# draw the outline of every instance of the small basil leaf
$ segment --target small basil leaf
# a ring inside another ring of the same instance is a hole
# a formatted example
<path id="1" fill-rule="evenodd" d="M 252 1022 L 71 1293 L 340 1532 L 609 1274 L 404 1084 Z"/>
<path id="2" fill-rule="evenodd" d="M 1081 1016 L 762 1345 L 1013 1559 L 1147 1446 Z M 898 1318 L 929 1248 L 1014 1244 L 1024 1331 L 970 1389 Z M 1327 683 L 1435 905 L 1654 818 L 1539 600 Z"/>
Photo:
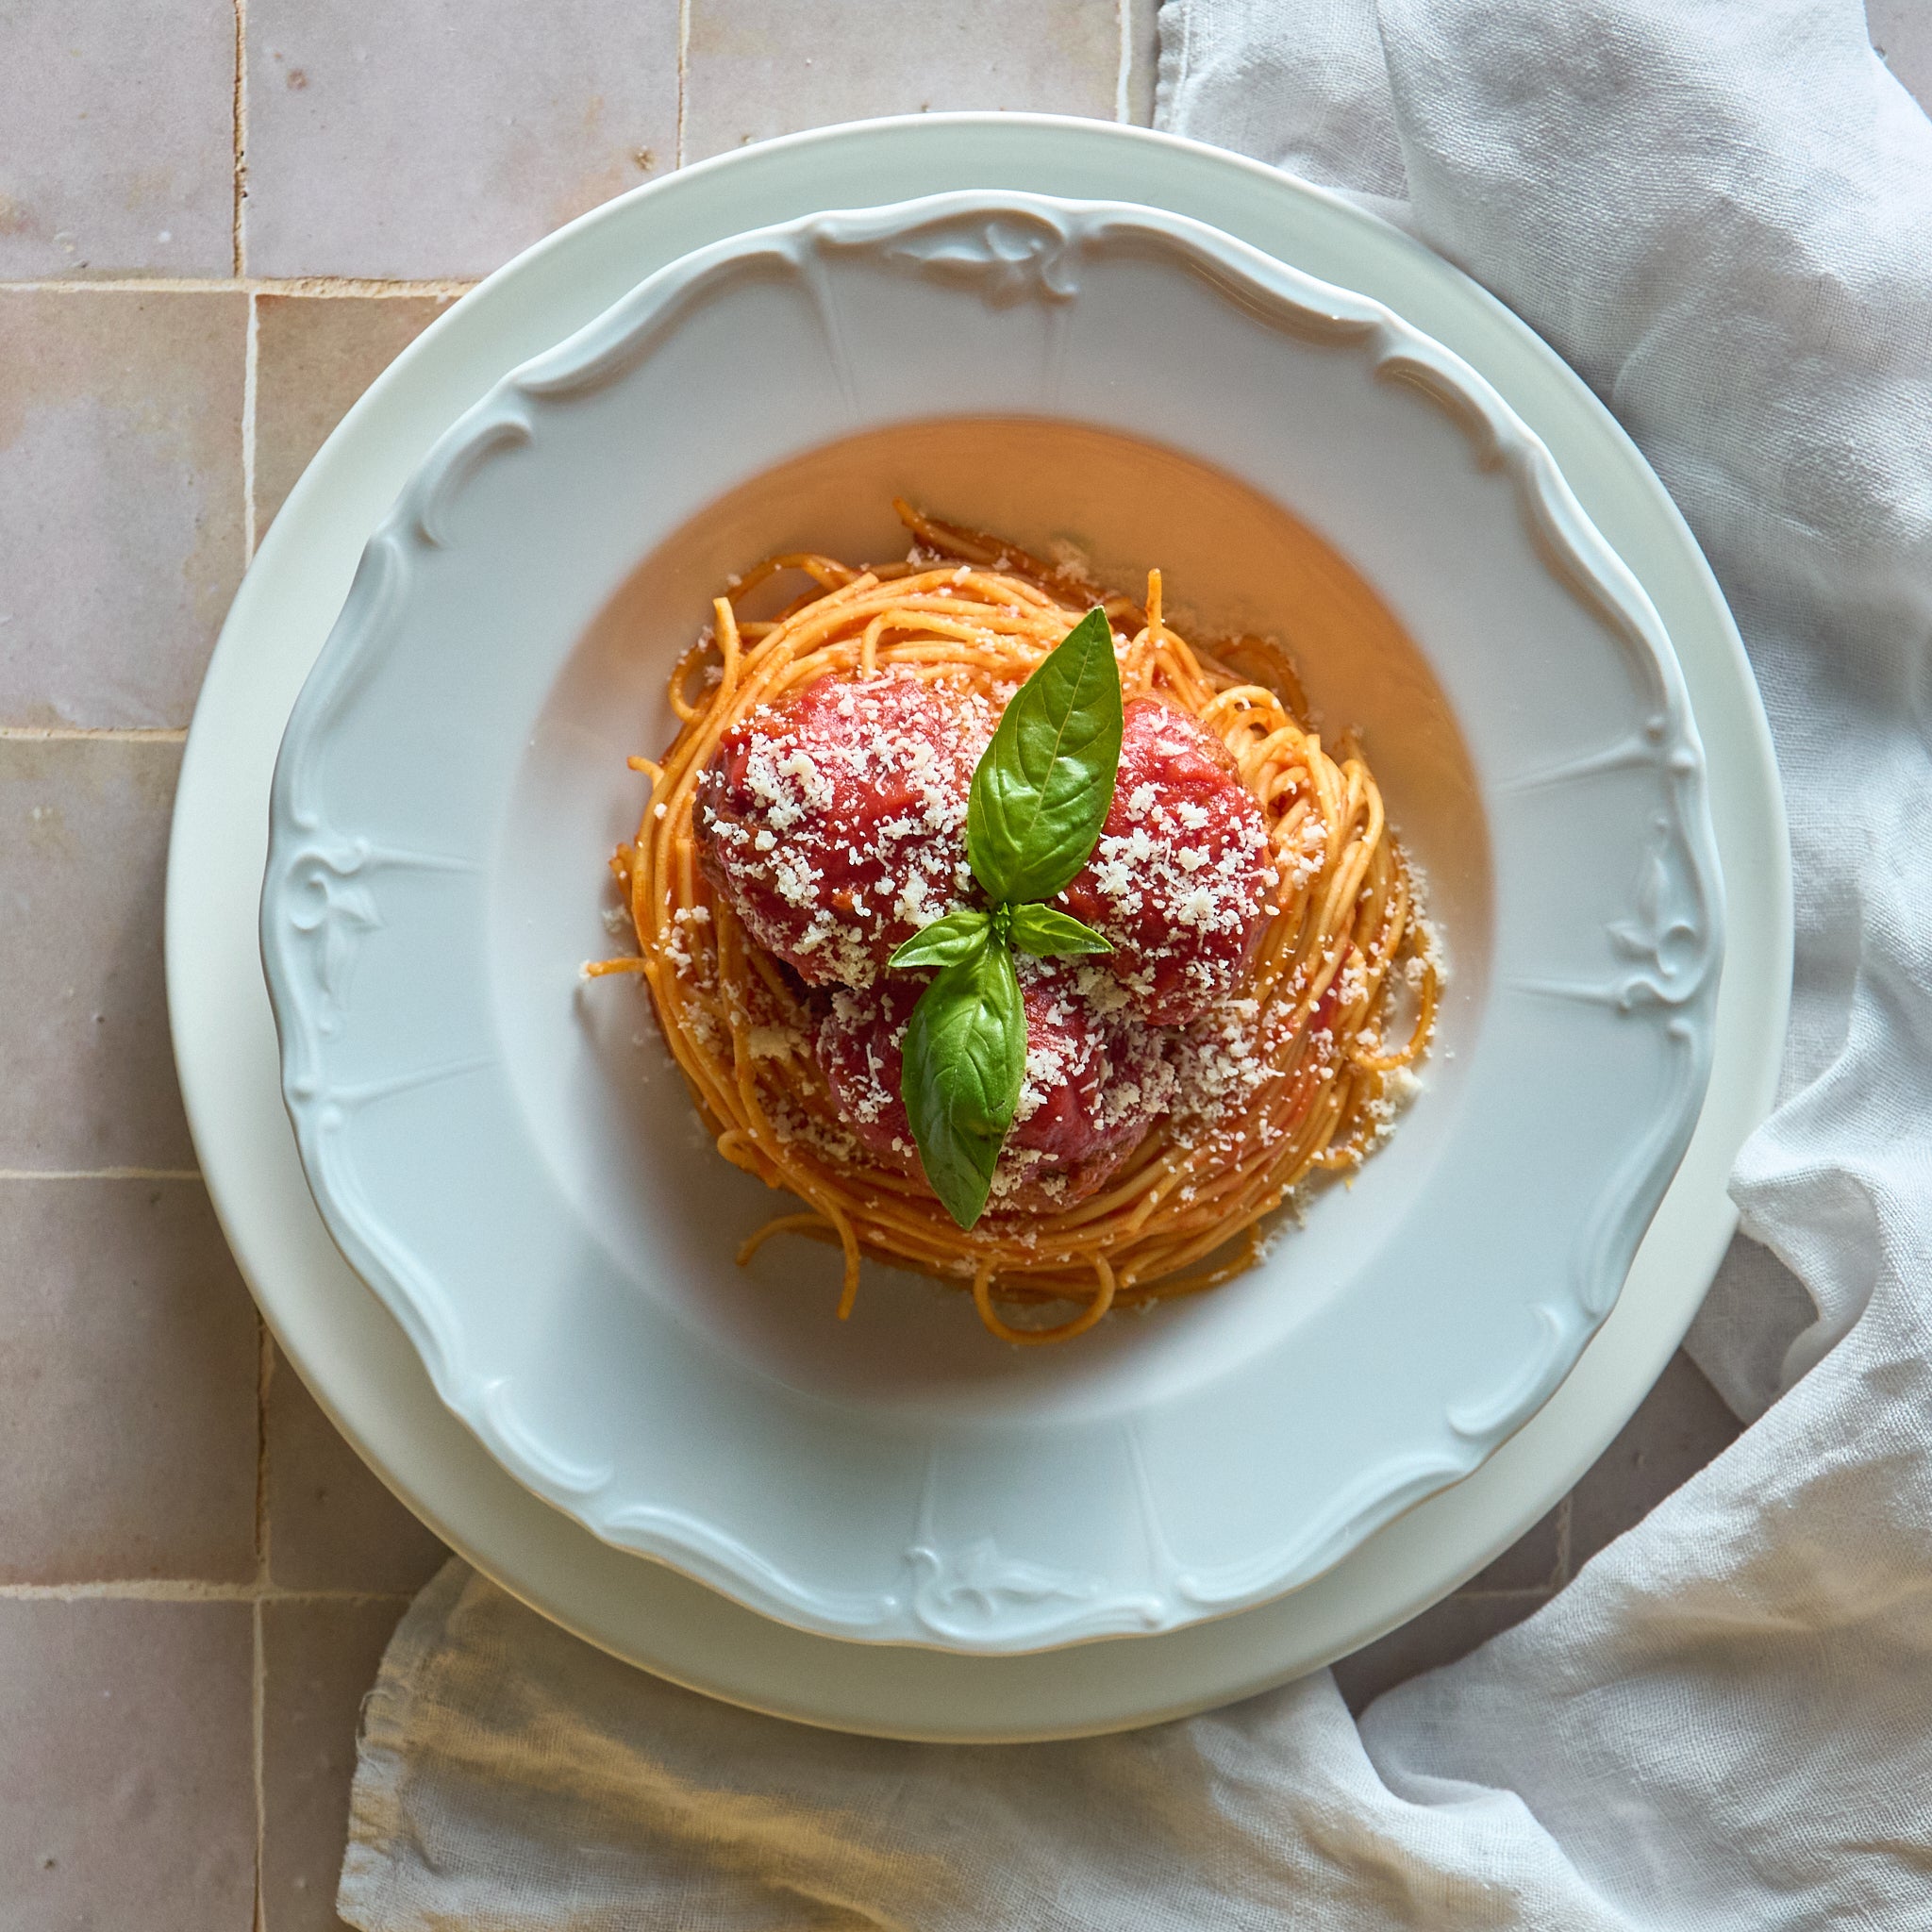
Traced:
<path id="1" fill-rule="evenodd" d="M 1040 957 L 1059 957 L 1111 953 L 1111 943 L 1101 934 L 1072 916 L 1044 905 L 1028 903 L 1011 908 L 1011 941 L 1024 952 Z"/>
<path id="2" fill-rule="evenodd" d="M 887 963 L 891 969 L 941 968 L 966 963 L 989 942 L 990 920 L 986 910 L 964 908 L 929 924 L 897 948 Z"/>
<path id="3" fill-rule="evenodd" d="M 1006 945 L 989 941 L 974 958 L 941 970 L 924 991 L 911 1016 L 903 1045 L 902 1092 L 927 1180 L 954 1221 L 970 1229 L 984 1211 L 993 1170 L 1018 1102 L 1024 1073 L 1026 1040 L 1024 1010 L 1011 953 Z"/>
<path id="4" fill-rule="evenodd" d="M 969 801 L 968 853 L 974 872 L 995 901 L 1025 901 L 1051 898 L 1080 871 L 1100 834 L 1111 799 L 1123 736 L 1123 699 L 1108 620 L 1098 607 L 1087 614 L 1039 665 L 1009 702 L 974 776 Z"/>

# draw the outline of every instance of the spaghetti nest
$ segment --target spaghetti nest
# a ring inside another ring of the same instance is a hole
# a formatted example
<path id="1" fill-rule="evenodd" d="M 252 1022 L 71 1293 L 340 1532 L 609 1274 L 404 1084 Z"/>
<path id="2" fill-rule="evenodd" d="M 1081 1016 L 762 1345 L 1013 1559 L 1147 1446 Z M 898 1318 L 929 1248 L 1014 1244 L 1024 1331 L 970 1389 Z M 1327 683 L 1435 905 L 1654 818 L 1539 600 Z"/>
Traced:
<path id="1" fill-rule="evenodd" d="M 738 581 L 671 677 L 670 702 L 683 724 L 663 760 L 631 759 L 652 787 L 637 837 L 612 859 L 635 925 L 639 955 L 588 969 L 642 974 L 664 1036 L 725 1158 L 802 1202 L 745 1242 L 742 1262 L 774 1233 L 798 1232 L 838 1244 L 845 1257 L 841 1318 L 851 1310 L 864 1254 L 969 1287 L 985 1325 L 1006 1341 L 1034 1343 L 1070 1339 L 1116 1307 L 1198 1292 L 1238 1274 L 1260 1255 L 1264 1222 L 1311 1174 L 1357 1168 L 1391 1124 L 1434 1023 L 1438 977 L 1410 877 L 1367 763 L 1346 737 L 1331 749 L 1312 728 L 1291 668 L 1258 640 L 1193 648 L 1163 621 L 1158 571 L 1143 608 L 981 534 L 938 523 L 899 506 L 917 541 L 908 562 L 860 569 L 815 554 L 774 557 Z M 723 737 L 755 709 L 823 677 L 892 672 L 982 692 L 995 711 L 1094 601 L 1131 641 L 1120 658 L 1124 696 L 1151 695 L 1194 715 L 1225 744 L 1266 823 L 1277 885 L 1249 986 L 1172 1040 L 1181 1098 L 1096 1194 L 1059 1211 L 989 1216 L 963 1232 L 919 1178 L 878 1164 L 844 1128 L 812 1049 L 816 1009 L 794 975 L 755 943 L 700 871 L 692 825 L 699 777 Z M 803 572 L 812 588 L 771 622 L 740 622 L 736 607 L 774 574 Z M 1016 1325 L 1000 1311 L 1071 1300 L 1083 1306 L 1053 1325 Z"/>

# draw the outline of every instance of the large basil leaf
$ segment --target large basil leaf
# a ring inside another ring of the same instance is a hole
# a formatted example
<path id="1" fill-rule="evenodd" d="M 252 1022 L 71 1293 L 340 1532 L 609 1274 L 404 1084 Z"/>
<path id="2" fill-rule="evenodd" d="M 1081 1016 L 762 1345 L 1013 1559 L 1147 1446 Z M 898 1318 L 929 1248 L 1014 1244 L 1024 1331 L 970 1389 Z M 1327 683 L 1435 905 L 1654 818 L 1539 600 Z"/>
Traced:
<path id="1" fill-rule="evenodd" d="M 976 957 L 989 941 L 991 928 L 990 914 L 979 908 L 963 908 L 929 924 L 897 948 L 888 962 L 891 969 L 941 968 L 962 964 Z"/>
<path id="2" fill-rule="evenodd" d="M 1029 903 L 1012 907 L 1010 913 L 1011 942 L 1024 952 L 1040 957 L 1060 957 L 1110 953 L 1113 949 L 1108 939 L 1078 920 L 1049 906 Z"/>
<path id="3" fill-rule="evenodd" d="M 1038 900 L 1053 896 L 1080 871 L 1099 835 L 1110 803 L 1123 736 L 1123 699 L 1108 620 L 1098 607 L 1088 613 L 1040 664 L 1010 701 L 974 774 L 969 799 L 968 855 L 979 882 L 996 902 Z"/>
<path id="4" fill-rule="evenodd" d="M 974 956 L 940 971 L 914 1008 L 903 1044 L 902 1092 L 927 1181 L 959 1226 L 969 1229 L 983 1213 L 995 1164 L 1017 1105 L 1024 1074 L 1026 1032 L 1024 1006 L 1010 949 L 991 937 Z"/>

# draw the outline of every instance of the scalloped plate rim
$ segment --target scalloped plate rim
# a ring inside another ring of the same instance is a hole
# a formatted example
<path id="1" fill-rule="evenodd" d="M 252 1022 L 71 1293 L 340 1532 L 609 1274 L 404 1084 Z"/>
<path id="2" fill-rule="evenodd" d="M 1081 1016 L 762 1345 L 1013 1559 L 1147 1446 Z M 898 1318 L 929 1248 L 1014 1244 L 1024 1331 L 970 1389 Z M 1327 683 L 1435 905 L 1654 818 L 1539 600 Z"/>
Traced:
<path id="1" fill-rule="evenodd" d="M 275 777 L 275 828 L 262 902 L 262 948 L 284 1056 L 286 1099 L 314 1197 L 333 1238 L 407 1327 L 444 1401 L 520 1481 L 615 1545 L 667 1562 L 783 1621 L 832 1634 L 984 1654 L 1013 1654 L 1225 1615 L 1286 1593 L 1331 1566 L 1419 1495 L 1391 1490 L 1357 1511 L 1317 1551 L 1191 1613 L 1168 1610 L 1156 1621 L 1141 1613 L 1139 1585 L 1046 1631 L 1001 1639 L 952 1631 L 886 1636 L 824 1618 L 820 1604 L 764 1588 L 725 1554 L 735 1539 L 708 1525 L 708 1556 L 688 1540 L 612 1535 L 608 1509 L 599 1521 L 488 1416 L 475 1390 L 461 1383 L 417 1300 L 327 1186 L 311 1096 L 296 1092 L 296 991 L 271 902 L 295 825 L 291 795 L 304 744 L 334 680 L 353 683 L 360 650 L 373 648 L 380 626 L 363 620 L 365 575 L 379 556 L 440 542 L 432 526 L 450 480 L 507 438 L 531 432 L 531 413 L 598 358 L 620 358 L 625 344 L 704 276 L 775 237 L 835 236 L 841 224 L 879 239 L 963 212 L 1065 210 L 1180 242 L 1236 273 L 1339 299 L 1339 306 L 1458 391 L 1504 448 L 1499 458 L 1573 542 L 1573 558 L 1605 603 L 1624 612 L 1624 643 L 1647 654 L 1672 720 L 1664 749 L 1686 758 L 1682 833 L 1704 896 L 1707 929 L 1687 998 L 1706 1021 L 1692 1043 L 1690 1078 L 1623 1208 L 1605 1267 L 1610 1292 L 1592 1296 L 1549 1363 L 1529 1378 L 1522 1397 L 1465 1435 L 1470 1454 L 1418 1493 L 1429 1493 L 1471 1471 L 1546 1400 L 1605 1316 L 1693 1126 L 1710 1066 L 1709 1006 L 1721 956 L 1721 883 L 1703 791 L 1696 736 L 1674 658 L 1641 589 L 1579 508 L 1544 447 L 1476 372 L 1382 305 L 1288 267 L 1204 224 L 1126 204 L 1088 203 L 1007 192 L 961 191 L 887 208 L 810 214 L 708 246 L 660 269 L 562 342 L 513 370 L 443 435 L 370 544 L 347 605 L 293 710 Z"/>

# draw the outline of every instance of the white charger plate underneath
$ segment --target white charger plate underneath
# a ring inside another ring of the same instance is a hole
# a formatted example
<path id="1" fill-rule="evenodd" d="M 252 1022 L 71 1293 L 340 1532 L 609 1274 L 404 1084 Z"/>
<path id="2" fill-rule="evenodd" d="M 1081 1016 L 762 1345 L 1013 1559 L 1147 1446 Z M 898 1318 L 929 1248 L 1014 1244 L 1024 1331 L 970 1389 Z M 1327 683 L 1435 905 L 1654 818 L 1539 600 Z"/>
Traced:
<path id="1" fill-rule="evenodd" d="M 1534 1521 L 1600 1450 L 1649 1387 L 1699 1300 L 1733 1224 L 1722 1179 L 1737 1144 L 1770 1103 L 1787 999 L 1790 922 L 1783 829 L 1767 738 L 1737 638 L 1695 548 L 1648 470 L 1575 378 L 1479 291 L 1390 229 L 1269 171 L 1185 143 L 1091 124 L 952 116 L 836 130 L 712 162 L 603 208 L 525 256 L 436 325 L 352 413 L 280 515 L 232 614 L 208 682 L 184 769 L 170 879 L 169 980 L 184 1088 L 212 1195 L 273 1327 L 346 1434 L 417 1510 L 506 1586 L 592 1641 L 693 1687 L 808 1721 L 904 1736 L 991 1739 L 1074 1734 L 1151 1721 L 1260 1689 L 1356 1647 L 1443 1593 Z M 1390 1525 L 1332 1572 L 1287 1598 L 1189 1630 L 1029 1657 L 974 1657 L 837 1642 L 771 1624 L 653 1564 L 610 1549 L 518 1488 L 440 1406 L 403 1338 L 340 1260 L 310 1206 L 276 1091 L 275 1044 L 251 940 L 261 850 L 233 827 L 263 822 L 269 773 L 282 728 L 369 532 L 429 443 L 505 371 L 588 319 L 652 269 L 705 242 L 817 207 L 850 206 L 968 185 L 1009 186 L 1161 205 L 1198 215 L 1297 266 L 1387 299 L 1474 363 L 1550 443 L 1586 508 L 1644 584 L 1674 640 L 1707 747 L 1718 837 L 1730 891 L 1731 953 L 1721 995 L 1715 1073 L 1697 1135 L 1609 1322 L 1550 1405 L 1476 1474 Z"/>

